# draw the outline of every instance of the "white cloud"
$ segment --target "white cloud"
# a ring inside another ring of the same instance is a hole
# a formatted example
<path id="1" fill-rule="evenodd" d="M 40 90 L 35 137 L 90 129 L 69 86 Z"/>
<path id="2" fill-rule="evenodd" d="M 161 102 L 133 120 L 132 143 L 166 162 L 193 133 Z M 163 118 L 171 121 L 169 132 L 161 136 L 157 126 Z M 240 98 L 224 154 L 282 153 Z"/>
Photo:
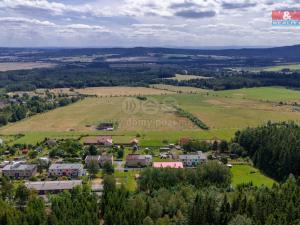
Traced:
<path id="1" fill-rule="evenodd" d="M 275 9 L 300 8 L 300 2 L 296 0 L 284 0 L 280 1 L 272 0 L 179 0 L 101 0 L 77 1 L 73 4 L 60 0 L 0 0 L 0 25 L 6 28 L 7 32 L 0 33 L 0 46 L 13 45 L 29 45 L 36 42 L 42 45 L 79 45 L 84 46 L 88 43 L 99 43 L 103 46 L 122 44 L 126 46 L 143 45 L 163 46 L 167 45 L 180 46 L 231 45 L 267 45 L 271 43 L 294 44 L 298 42 L 300 34 L 300 27 L 281 27 L 275 28 L 271 26 L 271 11 Z M 281 36 L 293 33 L 293 38 L 286 38 L 284 43 L 280 43 L 285 39 Z"/>

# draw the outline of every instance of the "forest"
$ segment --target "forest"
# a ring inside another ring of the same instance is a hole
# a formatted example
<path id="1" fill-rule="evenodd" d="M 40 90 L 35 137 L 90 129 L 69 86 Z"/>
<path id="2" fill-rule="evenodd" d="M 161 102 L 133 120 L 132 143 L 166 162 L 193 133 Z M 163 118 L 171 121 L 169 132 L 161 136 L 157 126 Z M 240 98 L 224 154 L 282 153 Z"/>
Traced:
<path id="1" fill-rule="evenodd" d="M 270 122 L 265 125 L 255 128 L 248 128 L 242 131 L 239 131 L 235 134 L 234 141 L 242 147 L 252 159 L 255 166 L 260 169 L 269 176 L 281 181 L 286 180 L 291 173 L 296 177 L 300 176 L 300 126 L 292 122 L 272 123 Z"/>
<path id="2" fill-rule="evenodd" d="M 236 225 L 300 225 L 300 187 L 295 178 L 291 175 L 286 182 L 269 188 L 263 186 L 259 188 L 253 186 L 249 183 L 233 188 L 229 186 L 226 178 L 220 187 L 212 180 L 199 187 L 181 180 L 169 169 L 158 169 L 157 172 L 146 171 L 142 173 L 138 192 L 128 192 L 124 186 L 117 186 L 116 181 L 113 175 L 105 175 L 104 180 L 104 190 L 101 198 L 94 195 L 86 184 L 81 188 L 76 188 L 70 192 L 66 191 L 55 196 L 50 196 L 49 201 L 51 205 L 47 204 L 33 192 L 28 190 L 22 185 L 15 189 L 9 181 L 4 178 L 1 179 L 0 225 L 78 225 L 82 224 L 95 225 L 100 223 L 106 225 Z M 163 181 L 155 179 L 159 173 L 168 181 L 176 180 L 170 185 Z M 155 186 L 147 186 L 147 180 L 154 180 Z M 228 171 L 224 170 L 223 176 L 228 177 Z M 202 168 L 207 174 L 213 171 Z"/>

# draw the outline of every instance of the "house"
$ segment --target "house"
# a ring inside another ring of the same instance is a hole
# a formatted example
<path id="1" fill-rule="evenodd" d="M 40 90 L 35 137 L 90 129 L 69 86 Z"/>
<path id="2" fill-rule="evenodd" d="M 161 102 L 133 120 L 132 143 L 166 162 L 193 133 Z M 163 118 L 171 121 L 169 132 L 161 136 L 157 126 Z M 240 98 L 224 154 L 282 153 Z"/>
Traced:
<path id="1" fill-rule="evenodd" d="M 153 165 L 154 168 L 183 168 L 183 163 L 181 162 L 154 162 Z"/>
<path id="2" fill-rule="evenodd" d="M 89 137 L 84 139 L 84 145 L 93 145 L 108 146 L 112 146 L 113 142 L 112 136 L 97 136 L 95 137 Z"/>
<path id="3" fill-rule="evenodd" d="M 85 160 L 85 164 L 88 166 L 93 162 L 99 163 L 97 164 L 101 167 L 103 167 L 106 162 L 107 162 L 112 165 L 113 163 L 113 155 L 97 155 L 91 156 L 93 155 L 89 155 L 87 156 L 86 156 Z"/>
<path id="4" fill-rule="evenodd" d="M 28 154 L 29 150 L 27 149 L 23 149 L 22 152 L 23 156 L 24 155 Z"/>
<path id="5" fill-rule="evenodd" d="M 12 178 L 29 178 L 35 175 L 37 171 L 37 166 L 35 165 L 24 164 L 24 162 L 14 162 L 11 164 L 9 164 L 5 166 L 2 170 L 2 172 L 3 176 L 4 176 Z"/>
<path id="6" fill-rule="evenodd" d="M 43 195 L 49 193 L 57 193 L 61 192 L 65 190 L 71 190 L 77 186 L 81 186 L 82 184 L 82 180 L 69 180 L 67 181 L 47 181 L 29 182 L 25 182 L 25 186 L 29 189 L 31 189 L 35 190 L 41 195 Z"/>
<path id="7" fill-rule="evenodd" d="M 146 155 L 132 154 L 128 154 L 126 158 L 126 167 L 142 167 L 149 166 L 151 164 L 152 160 L 152 156 L 150 155 Z"/>
<path id="8" fill-rule="evenodd" d="M 189 167 L 193 167 L 198 165 L 207 161 L 207 155 L 203 153 L 200 151 L 198 151 L 197 154 L 191 155 L 179 155 L 179 158 L 181 162 L 182 162 L 184 166 Z"/>
<path id="9" fill-rule="evenodd" d="M 52 164 L 49 169 L 49 176 L 62 176 L 75 177 L 82 176 L 86 173 L 85 172 L 83 168 L 83 165 L 78 163 L 64 163 L 60 164 Z"/>

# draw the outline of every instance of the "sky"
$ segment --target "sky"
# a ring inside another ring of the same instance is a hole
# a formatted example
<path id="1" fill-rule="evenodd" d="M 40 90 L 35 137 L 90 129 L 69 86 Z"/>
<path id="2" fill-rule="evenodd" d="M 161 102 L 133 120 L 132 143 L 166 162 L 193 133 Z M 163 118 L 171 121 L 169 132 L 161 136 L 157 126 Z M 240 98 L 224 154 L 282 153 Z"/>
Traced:
<path id="1" fill-rule="evenodd" d="M 271 14 L 272 10 L 300 9 L 300 0 L 212 0 L 0 0 L 0 47 L 133 47 L 137 46 L 154 47 L 178 47 L 201 48 L 215 46 L 279 46 L 300 44 L 300 27 L 272 27 Z"/>

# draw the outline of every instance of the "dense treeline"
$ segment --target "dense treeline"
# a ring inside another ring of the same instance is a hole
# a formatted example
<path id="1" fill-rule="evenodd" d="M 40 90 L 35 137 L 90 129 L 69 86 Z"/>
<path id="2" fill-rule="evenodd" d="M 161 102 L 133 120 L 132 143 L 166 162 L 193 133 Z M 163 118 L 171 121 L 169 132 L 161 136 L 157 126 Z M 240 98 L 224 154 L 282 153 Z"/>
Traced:
<path id="1" fill-rule="evenodd" d="M 86 186 L 76 188 L 69 192 L 65 192 L 54 196 L 51 196 L 49 200 L 50 206 L 46 206 L 44 200 L 38 196 L 35 192 L 29 190 L 23 185 L 18 186 L 15 190 L 12 184 L 4 178 L 1 178 L 0 195 L 1 193 L 0 202 L 0 224 L 3 225 L 99 225 L 99 208 L 98 199 L 95 195 L 91 193 L 90 189 Z"/>
<path id="2" fill-rule="evenodd" d="M 284 86 L 292 88 L 300 88 L 300 73 L 294 72 L 295 73 L 285 72 L 260 72 L 256 73 L 244 72 L 234 72 L 228 71 L 219 74 L 212 79 L 197 79 L 182 81 L 171 80 L 169 79 L 163 80 L 164 83 L 173 85 L 184 86 L 190 86 L 207 89 L 220 90 L 234 89 L 255 87 L 268 86 Z"/>
<path id="3" fill-rule="evenodd" d="M 205 187 L 213 185 L 219 187 L 229 187 L 231 182 L 231 174 L 228 168 L 224 165 L 213 161 L 211 161 L 206 164 L 201 165 L 195 169 L 184 169 L 180 170 L 168 169 L 158 169 L 148 168 L 142 171 L 140 176 L 139 183 L 139 188 L 144 191 L 151 190 L 156 190 L 160 188 L 170 188 L 179 185 L 192 185 L 196 187 Z"/>
<path id="4" fill-rule="evenodd" d="M 126 69 L 122 68 L 111 68 L 107 65 L 101 65 L 75 66 L 66 66 L 49 69 L 40 69 L 17 71 L 0 72 L 0 88 L 4 88 L 8 91 L 21 91 L 34 90 L 38 88 L 56 88 L 71 87 L 78 88 L 103 86 L 147 86 L 148 84 L 155 83 L 155 80 L 160 78 L 171 77 L 177 71 L 166 67 L 159 68 L 143 67 L 126 67 Z"/>
<path id="5" fill-rule="evenodd" d="M 240 186 L 236 191 L 231 191 L 227 192 L 223 189 L 219 189 L 208 186 L 204 188 L 196 188 L 192 186 L 182 185 L 140 192 L 132 195 L 122 187 L 119 189 L 115 187 L 115 182 L 111 177 L 104 182 L 105 189 L 101 205 L 101 210 L 105 225 L 164 225 L 299 225 L 300 219 L 300 187 L 292 177 L 284 185 L 275 185 L 270 189 L 265 187 L 257 188 L 247 185 Z"/>
<path id="6" fill-rule="evenodd" d="M 238 131 L 235 136 L 234 141 L 238 143 L 248 154 L 252 159 L 256 167 L 257 167 L 263 171 L 268 175 L 279 180 L 284 180 L 291 174 L 296 176 L 300 176 L 300 127 L 293 122 L 273 123 L 268 122 L 266 125 L 256 128 L 248 128 L 242 131 Z"/>
<path id="7" fill-rule="evenodd" d="M 188 119 L 198 127 L 205 130 L 208 130 L 209 128 L 206 124 L 197 117 L 195 116 L 191 113 L 179 107 L 176 107 L 177 112 L 180 116 L 188 118 Z"/>

